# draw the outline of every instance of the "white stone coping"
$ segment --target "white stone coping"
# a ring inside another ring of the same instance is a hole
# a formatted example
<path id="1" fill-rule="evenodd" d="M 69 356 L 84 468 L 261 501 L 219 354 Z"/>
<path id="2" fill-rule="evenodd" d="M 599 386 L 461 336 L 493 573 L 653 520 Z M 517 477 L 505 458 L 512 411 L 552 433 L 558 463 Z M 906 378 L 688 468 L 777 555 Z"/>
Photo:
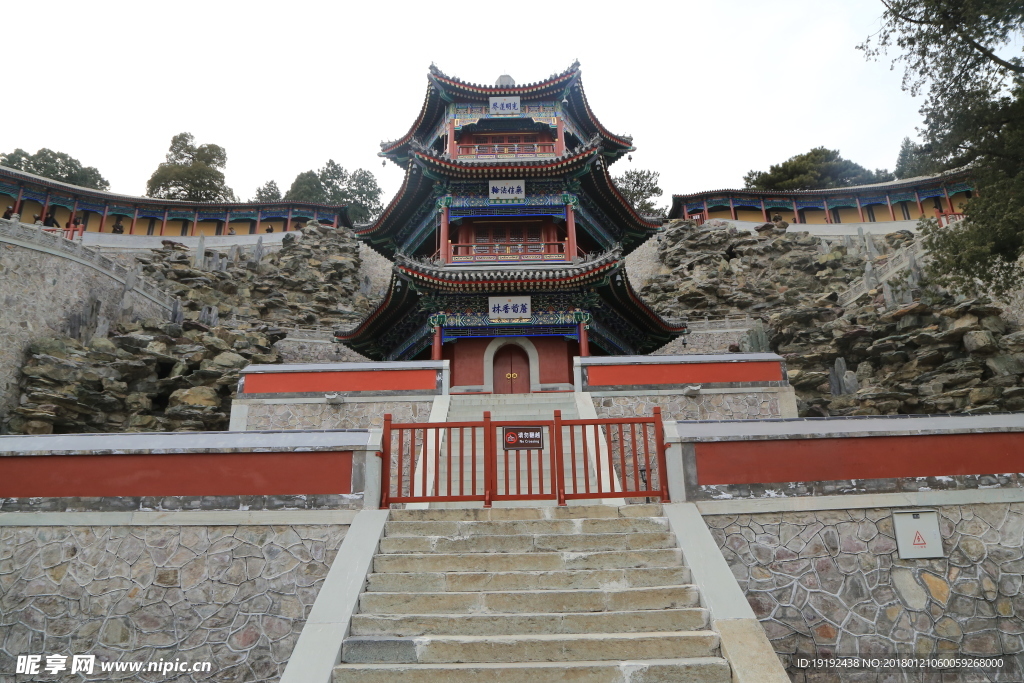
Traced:
<path id="1" fill-rule="evenodd" d="M 695 396 L 717 394 L 748 394 L 769 393 L 774 394 L 794 391 L 791 386 L 761 386 L 711 387 L 703 385 L 700 390 Z M 594 397 L 605 397 L 628 396 L 634 397 L 657 396 L 684 396 L 678 388 L 668 389 L 643 389 L 621 390 L 600 390 L 591 388 L 587 391 Z"/>
<path id="2" fill-rule="evenodd" d="M 326 524 L 349 525 L 355 518 L 358 510 L 258 510 L 252 511 L 233 510 L 229 511 L 114 511 L 92 512 L 0 512 L 0 526 L 210 526 L 293 525 L 313 525 Z"/>
<path id="3" fill-rule="evenodd" d="M 1024 412 L 976 415 L 908 415 L 813 418 L 782 418 L 758 420 L 689 421 L 666 422 L 666 440 L 673 442 L 697 442 L 771 440 L 929 435 L 996 432 L 1024 432 Z"/>
<path id="4" fill-rule="evenodd" d="M 320 372 L 373 371 L 384 371 L 418 369 L 448 370 L 449 360 L 441 361 L 401 361 L 379 362 L 350 362 L 272 365 L 264 364 L 256 364 L 247 366 L 241 369 L 241 374 Z"/>
<path id="5" fill-rule="evenodd" d="M 380 431 L 363 429 L 341 429 L 337 430 L 304 430 L 212 432 L 143 432 L 112 434 L 81 434 L 29 436 L 17 435 L 0 436 L 0 457 L 17 456 L 194 453 L 342 451 L 379 449 Z"/>
<path id="6" fill-rule="evenodd" d="M 702 515 L 729 515 L 836 510 L 916 507 L 931 507 L 982 504 L 1003 504 L 1024 502 L 1024 489 L 1015 488 L 988 488 L 982 489 L 939 490 L 889 493 L 850 494 L 823 496 L 800 496 L 751 499 L 735 499 L 696 501 L 695 504 Z"/>
<path id="7" fill-rule="evenodd" d="M 785 359 L 775 353 L 730 353 L 728 354 L 695 354 L 673 355 L 639 356 L 574 357 L 580 366 L 612 365 L 667 364 L 714 363 L 729 362 L 781 362 Z"/>

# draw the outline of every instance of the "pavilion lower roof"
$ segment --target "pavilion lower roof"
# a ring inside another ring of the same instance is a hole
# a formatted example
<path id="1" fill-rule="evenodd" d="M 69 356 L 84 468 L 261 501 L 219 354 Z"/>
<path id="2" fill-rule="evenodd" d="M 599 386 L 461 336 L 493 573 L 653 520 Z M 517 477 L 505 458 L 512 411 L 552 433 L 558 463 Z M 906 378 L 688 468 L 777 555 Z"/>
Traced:
<path id="1" fill-rule="evenodd" d="M 396 272 L 417 284 L 433 290 L 452 292 L 509 291 L 549 291 L 570 290 L 600 282 L 621 267 L 621 249 L 614 249 L 590 261 L 576 265 L 548 268 L 510 267 L 496 268 L 476 268 L 441 266 L 415 261 L 400 255 L 396 259 Z"/>

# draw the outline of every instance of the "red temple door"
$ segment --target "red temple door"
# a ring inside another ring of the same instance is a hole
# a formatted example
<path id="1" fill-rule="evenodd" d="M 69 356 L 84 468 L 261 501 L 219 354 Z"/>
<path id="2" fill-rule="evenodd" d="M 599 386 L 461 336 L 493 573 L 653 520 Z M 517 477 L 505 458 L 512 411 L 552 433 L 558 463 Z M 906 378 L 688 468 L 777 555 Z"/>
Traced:
<path id="1" fill-rule="evenodd" d="M 503 347 L 495 354 L 493 378 L 494 384 L 494 394 L 504 394 L 530 393 L 529 370 L 529 360 L 524 350 L 518 346 L 510 344 Z"/>

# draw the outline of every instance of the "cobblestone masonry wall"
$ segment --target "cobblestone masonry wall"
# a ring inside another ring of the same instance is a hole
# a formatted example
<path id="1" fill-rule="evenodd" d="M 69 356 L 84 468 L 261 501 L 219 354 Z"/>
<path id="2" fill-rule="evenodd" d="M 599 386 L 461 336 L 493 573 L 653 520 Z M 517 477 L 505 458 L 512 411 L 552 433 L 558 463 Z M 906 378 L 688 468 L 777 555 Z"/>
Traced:
<path id="1" fill-rule="evenodd" d="M 833 681 L 1019 681 L 1024 660 L 1024 592 L 1024 503 L 938 507 L 945 559 L 900 560 L 898 556 L 891 509 L 843 510 L 704 517 L 755 612 L 795 683 L 823 683 Z M 1016 659 L 1016 674 L 945 674 L 943 678 L 902 670 L 877 679 L 875 674 L 807 674 L 792 665 L 794 657 L 881 656 L 898 654 L 916 657 L 984 657 L 1003 654 L 1005 660 Z"/>
<path id="2" fill-rule="evenodd" d="M 29 344 L 37 338 L 66 333 L 70 316 L 74 313 L 85 313 L 91 301 L 99 302 L 99 316 L 116 323 L 120 317 L 122 283 L 88 266 L 60 256 L 7 243 L 0 243 L 0 418 L 16 405 L 19 393 L 17 387 L 20 369 L 24 363 Z M 159 305 L 131 291 L 125 299 L 126 315 L 141 317 L 162 317 L 165 313 Z"/>
<path id="3" fill-rule="evenodd" d="M 384 413 L 392 413 L 394 422 L 427 422 L 433 402 L 421 401 L 394 401 L 390 402 L 355 402 L 340 404 L 253 404 L 249 406 L 247 430 L 307 429 L 370 428 L 382 427 Z"/>
<path id="4" fill-rule="evenodd" d="M 653 407 L 660 406 L 664 420 L 704 420 L 759 419 L 781 417 L 779 401 L 774 393 L 737 393 L 723 394 L 701 394 L 697 396 L 667 395 L 650 395 L 594 397 L 595 408 L 599 418 L 622 417 L 649 417 L 653 415 Z"/>
<path id="5" fill-rule="evenodd" d="M 12 675 L 18 654 L 95 654 L 98 661 L 150 662 L 162 659 L 212 663 L 211 673 L 169 677 L 153 673 L 100 674 L 98 663 L 94 675 L 43 676 L 32 680 L 84 681 L 89 680 L 261 682 L 278 680 L 348 527 L 344 525 L 314 525 L 306 526 L 264 526 L 0 527 L 0 683 L 31 679 Z"/>

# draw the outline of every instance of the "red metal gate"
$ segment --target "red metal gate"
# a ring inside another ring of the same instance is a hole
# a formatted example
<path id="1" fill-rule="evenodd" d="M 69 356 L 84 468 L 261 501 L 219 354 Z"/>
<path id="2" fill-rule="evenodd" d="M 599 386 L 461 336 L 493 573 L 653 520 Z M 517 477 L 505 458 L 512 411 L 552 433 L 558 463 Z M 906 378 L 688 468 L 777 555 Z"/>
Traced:
<path id="1" fill-rule="evenodd" d="M 483 421 L 442 423 L 393 423 L 391 414 L 385 414 L 382 447 L 381 508 L 387 508 L 391 503 L 481 501 L 487 508 L 496 500 L 554 500 L 562 506 L 570 499 L 633 498 L 657 497 L 669 502 L 665 468 L 665 448 L 660 408 L 655 407 L 653 418 L 620 418 L 585 420 L 563 420 L 556 410 L 552 420 L 493 421 L 485 411 Z M 505 448 L 500 445 L 502 427 L 539 427 L 543 444 L 541 448 Z"/>

